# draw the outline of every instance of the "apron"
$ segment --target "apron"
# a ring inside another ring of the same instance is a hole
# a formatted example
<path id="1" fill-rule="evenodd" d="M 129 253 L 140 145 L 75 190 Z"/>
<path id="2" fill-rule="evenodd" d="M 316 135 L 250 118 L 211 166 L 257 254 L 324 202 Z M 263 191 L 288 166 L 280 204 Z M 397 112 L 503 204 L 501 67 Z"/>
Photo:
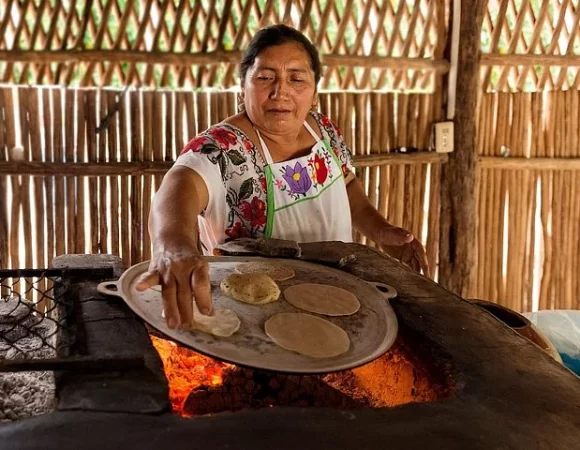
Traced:
<path id="1" fill-rule="evenodd" d="M 352 234 L 351 215 L 345 180 L 341 168 L 340 161 L 327 140 L 321 140 L 308 123 L 304 122 L 306 128 L 314 138 L 316 142 L 309 155 L 278 163 L 274 163 L 267 147 L 259 132 L 256 130 L 266 161 L 265 171 L 267 186 L 267 217 L 265 237 L 290 240 L 297 242 L 338 241 L 352 242 Z"/>

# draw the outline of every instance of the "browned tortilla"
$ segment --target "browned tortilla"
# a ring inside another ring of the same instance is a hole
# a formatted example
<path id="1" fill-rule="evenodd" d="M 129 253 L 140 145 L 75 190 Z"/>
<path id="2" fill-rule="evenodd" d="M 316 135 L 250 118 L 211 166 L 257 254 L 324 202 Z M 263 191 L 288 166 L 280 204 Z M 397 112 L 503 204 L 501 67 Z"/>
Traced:
<path id="1" fill-rule="evenodd" d="M 287 301 L 298 308 L 311 312 L 331 316 L 342 316 L 355 314 L 360 309 L 360 303 L 355 295 L 348 291 L 334 286 L 312 283 L 304 283 L 302 284 L 297 284 L 287 288 L 284 292 L 284 296 Z"/>
<path id="2" fill-rule="evenodd" d="M 285 349 L 316 358 L 328 358 L 337 356 L 348 351 L 350 347 L 350 339 L 345 331 L 327 320 L 309 314 L 299 313 L 280 313 L 269 318 L 265 324 L 265 332 L 277 345 Z"/>

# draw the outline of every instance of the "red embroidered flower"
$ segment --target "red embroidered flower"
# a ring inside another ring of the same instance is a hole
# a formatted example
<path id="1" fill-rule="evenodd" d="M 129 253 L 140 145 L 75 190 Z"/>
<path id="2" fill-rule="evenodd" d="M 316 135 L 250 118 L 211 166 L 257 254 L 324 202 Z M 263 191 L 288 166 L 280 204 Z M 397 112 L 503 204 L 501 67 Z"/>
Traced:
<path id="1" fill-rule="evenodd" d="M 236 144 L 237 140 L 235 134 L 232 132 L 223 128 L 217 127 L 219 128 L 213 128 L 208 131 L 222 147 L 228 148 Z"/>
<path id="2" fill-rule="evenodd" d="M 332 123 L 328 117 L 324 115 L 321 115 L 320 117 L 322 125 L 326 127 L 328 127 L 332 126 Z"/>
<path id="3" fill-rule="evenodd" d="M 260 183 L 263 191 L 266 191 L 266 179 L 265 177 L 261 177 L 260 179 Z"/>
<path id="4" fill-rule="evenodd" d="M 198 136 L 200 137 L 193 138 L 185 147 L 180 154 L 184 154 L 188 152 L 188 151 L 199 152 L 204 144 L 207 142 L 207 138 L 203 136 Z"/>
<path id="5" fill-rule="evenodd" d="M 346 164 L 342 164 L 342 171 L 344 176 L 348 175 L 349 171 L 349 170 Z"/>
<path id="6" fill-rule="evenodd" d="M 317 153 L 314 157 L 314 165 L 316 176 L 316 182 L 319 184 L 323 184 L 326 179 L 328 175 L 328 169 L 324 160 L 324 159 L 320 158 L 318 154 Z"/>
<path id="7" fill-rule="evenodd" d="M 225 232 L 228 237 L 232 239 L 242 238 L 245 237 L 249 237 L 249 233 L 247 229 L 243 227 L 241 222 L 236 222 L 233 227 L 226 229 Z"/>
<path id="8" fill-rule="evenodd" d="M 251 152 L 253 148 L 253 144 L 252 143 L 249 139 L 245 139 L 244 142 L 244 147 L 247 152 Z"/>
<path id="9" fill-rule="evenodd" d="M 265 207 L 265 203 L 255 196 L 250 203 L 250 202 L 245 201 L 240 204 L 240 208 L 243 216 L 245 219 L 249 220 L 252 227 L 256 227 L 264 225 L 266 222 Z"/>

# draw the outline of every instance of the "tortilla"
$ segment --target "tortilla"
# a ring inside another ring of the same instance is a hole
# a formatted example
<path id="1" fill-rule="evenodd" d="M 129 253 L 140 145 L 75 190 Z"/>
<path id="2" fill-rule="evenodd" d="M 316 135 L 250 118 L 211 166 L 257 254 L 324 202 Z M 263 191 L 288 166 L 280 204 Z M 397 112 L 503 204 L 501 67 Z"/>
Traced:
<path id="1" fill-rule="evenodd" d="M 282 264 L 272 263 L 273 264 L 262 262 L 250 262 L 236 266 L 236 271 L 243 274 L 258 273 L 267 275 L 275 281 L 287 281 L 295 276 L 294 270 L 289 267 Z"/>
<path id="2" fill-rule="evenodd" d="M 212 316 L 208 316 L 201 314 L 196 304 L 194 302 L 194 323 L 193 330 L 197 330 L 211 334 L 218 337 L 228 337 L 232 335 L 240 328 L 241 322 L 235 311 L 228 309 L 214 308 L 214 312 Z"/>
<path id="3" fill-rule="evenodd" d="M 289 303 L 296 307 L 310 312 L 332 316 L 343 316 L 355 314 L 360 309 L 360 303 L 356 296 L 350 292 L 334 286 L 312 283 L 305 283 L 291 286 L 284 290 L 284 296 Z"/>
<path id="4" fill-rule="evenodd" d="M 214 308 L 214 312 L 212 316 L 202 315 L 194 301 L 193 310 L 194 326 L 187 331 L 193 331 L 197 330 L 219 337 L 228 337 L 234 334 L 239 329 L 241 322 L 235 311 L 227 309 Z M 165 320 L 165 314 L 162 310 L 162 316 Z"/>
<path id="5" fill-rule="evenodd" d="M 281 313 L 272 316 L 265 323 L 265 332 L 278 346 L 291 351 L 316 358 L 328 358 L 340 355 L 348 351 L 350 347 L 350 340 L 347 334 L 343 329 L 324 319 L 306 313 Z"/>
<path id="6" fill-rule="evenodd" d="M 278 300 L 280 294 L 280 290 L 277 284 L 268 276 L 264 274 L 232 274 L 223 280 L 220 286 L 223 293 L 241 302 L 257 305 L 267 304 Z"/>

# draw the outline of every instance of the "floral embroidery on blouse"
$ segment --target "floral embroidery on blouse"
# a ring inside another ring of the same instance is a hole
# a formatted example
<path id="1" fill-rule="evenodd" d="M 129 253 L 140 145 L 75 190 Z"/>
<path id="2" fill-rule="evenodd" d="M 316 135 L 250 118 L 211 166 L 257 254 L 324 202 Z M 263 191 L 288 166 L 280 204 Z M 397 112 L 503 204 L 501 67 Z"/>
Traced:
<path id="1" fill-rule="evenodd" d="M 254 144 L 243 131 L 234 126 L 222 123 L 214 126 L 194 138 L 187 144 L 182 153 L 191 151 L 205 157 L 219 168 L 226 195 L 227 213 L 225 219 L 225 240 L 247 237 L 255 238 L 264 236 L 267 217 L 266 191 L 267 185 L 262 158 Z M 310 189 L 317 190 L 331 182 L 335 176 L 332 172 L 330 162 L 331 155 L 327 154 L 327 160 L 317 152 L 308 161 L 308 166 L 303 166 L 299 163 L 286 165 L 282 170 L 283 181 L 277 177 L 274 181 L 275 188 L 285 191 L 295 199 L 305 196 Z M 312 113 L 322 132 L 322 138 L 327 140 L 341 164 L 342 170 L 346 176 L 352 166 L 350 153 L 339 131 L 329 118 L 321 114 Z"/>

